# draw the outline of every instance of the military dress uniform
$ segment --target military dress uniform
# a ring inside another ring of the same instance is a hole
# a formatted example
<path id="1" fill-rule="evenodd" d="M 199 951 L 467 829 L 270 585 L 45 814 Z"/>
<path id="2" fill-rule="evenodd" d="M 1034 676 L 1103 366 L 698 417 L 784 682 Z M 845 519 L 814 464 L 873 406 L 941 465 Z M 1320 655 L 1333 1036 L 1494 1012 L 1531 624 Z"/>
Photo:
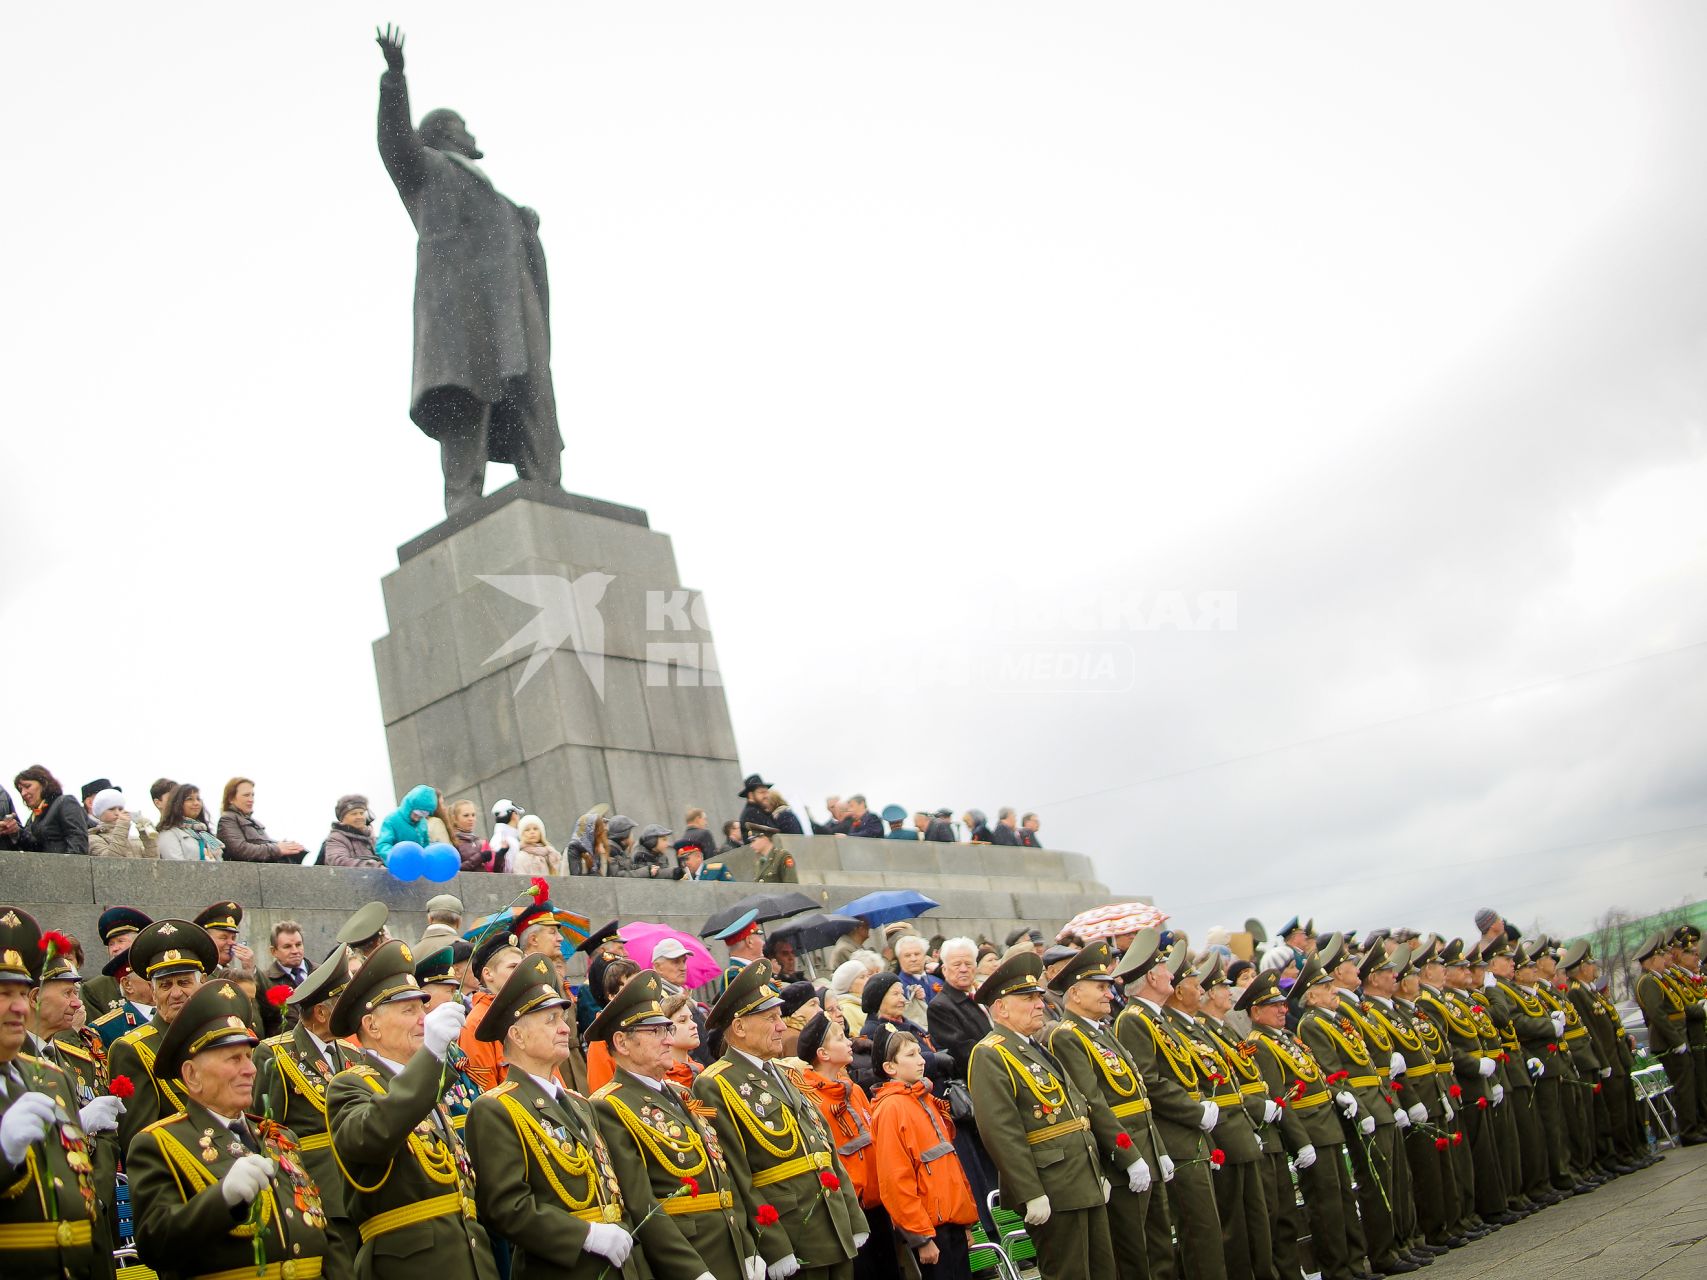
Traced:
<path id="1" fill-rule="evenodd" d="M 227 900 L 209 905 L 194 917 L 194 922 L 209 931 L 220 930 L 238 934 L 241 930 L 244 913 L 242 906 L 234 901 Z M 282 1030 L 282 1016 L 272 1003 L 264 999 L 258 989 L 253 998 L 240 989 L 239 994 L 249 1006 L 250 1025 L 264 1035 L 270 1036 Z"/>
<path id="2" fill-rule="evenodd" d="M 645 1081 L 617 1064 L 611 1081 L 592 1094 L 591 1106 L 631 1216 L 642 1224 L 635 1233 L 648 1268 L 656 1280 L 693 1280 L 702 1275 L 741 1277 L 746 1259 L 759 1255 L 756 1243 L 739 1211 L 708 1107 L 672 1080 Z M 671 1025 L 658 1004 L 663 985 L 657 974 L 647 969 L 628 982 L 609 1002 L 589 1031 L 589 1039 L 608 1041 L 613 1033 L 642 1027 Z"/>
<path id="3" fill-rule="evenodd" d="M 1563 983 L 1555 981 L 1557 956 L 1550 951 L 1537 956 L 1538 962 L 1546 962 L 1535 990 L 1549 1010 L 1564 1015 L 1565 1028 L 1557 1053 L 1561 1069 L 1561 1101 L 1567 1124 L 1567 1156 L 1570 1175 L 1579 1183 L 1597 1185 L 1615 1174 L 1608 1168 L 1603 1170 L 1597 1148 L 1593 1100 L 1602 1080 L 1602 1063 L 1597 1047 L 1573 1004 L 1567 999 Z"/>
<path id="4" fill-rule="evenodd" d="M 1685 924 L 1675 930 L 1670 941 L 1674 959 L 1663 974 L 1685 1004 L 1685 1030 L 1693 1068 L 1696 1112 L 1703 1135 L 1707 1135 L 1707 991 L 1701 974 L 1689 968 L 1682 962 L 1685 955 L 1693 950 L 1698 956 L 1702 934 L 1694 925 Z"/>
<path id="5" fill-rule="evenodd" d="M 1087 1280 L 1108 1275 L 1115 1264 L 1104 1205 L 1111 1192 L 1088 1112 L 1089 1103 L 1054 1057 L 1030 1039 L 998 1025 L 973 1047 L 966 1072 L 981 1138 L 997 1169 L 1002 1200 L 1015 1211 L 1046 1195 L 1050 1207 L 1047 1222 L 1029 1226 L 1043 1280 Z M 1004 997 L 1043 995 L 1043 960 L 1033 951 L 1010 956 L 981 984 L 974 997 L 985 1008 Z"/>
<path id="6" fill-rule="evenodd" d="M 1175 1273 L 1172 1236 L 1163 1158 L 1168 1153 L 1150 1111 L 1150 1102 L 1137 1066 L 1107 1026 L 1067 1010 L 1044 1038 L 1047 1049 L 1088 1102 L 1088 1113 L 1100 1150 L 1120 1168 L 1118 1135 L 1125 1134 L 1131 1150 L 1149 1166 L 1150 1184 L 1143 1192 L 1132 1192 L 1128 1184 L 1116 1179 L 1106 1207 L 1118 1280 L 1171 1280 Z M 1106 941 L 1089 944 L 1057 973 L 1050 985 L 1063 994 L 1080 980 L 1113 981 L 1109 970 L 1115 957 Z"/>
<path id="7" fill-rule="evenodd" d="M 592 1280 L 607 1268 L 631 1280 L 644 1275 L 636 1252 L 619 1268 L 585 1246 L 593 1224 L 612 1224 L 632 1233 L 634 1226 L 614 1165 L 587 1099 L 551 1080 L 546 1087 L 529 1072 L 511 1066 L 504 1082 L 476 1098 L 468 1114 L 467 1134 L 470 1153 L 478 1171 L 477 1197 L 482 1219 L 513 1248 L 512 1274 L 519 1277 L 560 1277 L 570 1280 Z M 494 998 L 478 1030 L 483 1038 L 498 1043 L 519 1018 L 538 1011 L 573 1008 L 570 1000 L 562 994 L 548 957 L 536 954 L 523 959 Z"/>
<path id="8" fill-rule="evenodd" d="M 793 1254 L 803 1275 L 844 1279 L 852 1275 L 852 1261 L 868 1232 L 853 1184 L 835 1153 L 835 1141 L 817 1107 L 806 1099 L 774 1062 L 762 1063 L 732 1046 L 696 1078 L 692 1096 L 715 1113 L 710 1117 L 744 1221 L 756 1224 L 757 1247 L 767 1266 Z M 778 1009 L 782 1001 L 770 983 L 771 963 L 756 959 L 734 975 L 708 1015 L 708 1028 L 722 1031 L 736 1018 Z"/>
<path id="9" fill-rule="evenodd" d="M 183 1110 L 149 1124 L 131 1144 L 127 1162 L 137 1222 L 136 1243 L 142 1260 L 164 1277 L 189 1280 L 313 1280 L 323 1274 L 325 1220 L 318 1187 L 308 1172 L 297 1136 L 280 1123 L 254 1113 L 225 1119 L 186 1095 Z M 249 1002 L 235 984 L 218 979 L 201 987 L 162 1036 L 154 1067 L 162 1078 L 177 1081 L 183 1062 L 202 1052 L 232 1045 L 255 1046 L 259 1039 L 244 1017 Z M 220 1183 L 240 1159 L 253 1154 L 273 1161 L 274 1175 L 252 1203 L 226 1204 Z"/>
<path id="10" fill-rule="evenodd" d="M 1595 963 L 1590 946 L 1584 939 L 1568 949 L 1561 963 L 1567 977 L 1566 998 L 1574 1008 L 1595 1045 L 1602 1064 L 1602 1088 L 1595 1093 L 1593 1100 L 1598 1131 L 1619 1173 L 1631 1172 L 1648 1162 L 1646 1147 L 1639 1144 L 1637 1127 L 1632 1124 L 1634 1103 L 1630 1075 L 1634 1060 L 1626 1032 L 1616 1006 L 1601 992 L 1580 977 L 1583 965 Z"/>
<path id="11" fill-rule="evenodd" d="M 157 1008 L 147 1023 L 117 1038 L 108 1054 L 109 1077 L 126 1077 L 134 1087 L 134 1094 L 126 1100 L 126 1109 L 118 1124 L 121 1155 L 128 1151 L 138 1132 L 156 1120 L 183 1110 L 185 1100 L 176 1078 L 160 1078 L 155 1071 L 156 1056 L 168 1025 Z M 185 972 L 209 975 L 217 966 L 217 947 L 204 929 L 189 921 L 168 919 L 152 923 L 141 931 L 127 954 L 133 971 L 149 981 Z"/>
<path id="12" fill-rule="evenodd" d="M 1664 945 L 1664 933 L 1654 932 L 1640 946 L 1633 957 L 1645 966 L 1636 983 L 1634 995 L 1648 1029 L 1648 1052 L 1661 1063 L 1671 1087 L 1671 1099 L 1676 1112 L 1680 1139 L 1689 1145 L 1704 1139 L 1701 1116 L 1696 1104 L 1694 1061 L 1689 1049 L 1687 1022 L 1692 1005 L 1682 991 L 1662 973 L 1646 968 L 1645 961 L 1659 952 Z"/>
<path id="13" fill-rule="evenodd" d="M 1222 1042 L 1203 1023 L 1170 1004 L 1164 1011 L 1198 1055 L 1203 1078 L 1209 1083 L 1203 1094 L 1220 1109 L 1209 1139 L 1222 1153 L 1223 1162 L 1212 1178 L 1229 1280 L 1265 1280 L 1273 1274 L 1272 1240 L 1267 1200 L 1262 1178 L 1265 1162 L 1263 1144 L 1245 1106 L 1244 1084 L 1263 1089 L 1259 1067 L 1241 1057 L 1237 1067 L 1222 1051 Z M 1176 948 L 1172 958 L 1184 961 L 1184 947 Z"/>
<path id="14" fill-rule="evenodd" d="M 1297 1179 L 1304 1198 L 1313 1261 L 1323 1280 L 1349 1280 L 1361 1273 L 1362 1237 L 1353 1248 L 1353 1233 L 1357 1223 L 1356 1202 L 1343 1149 L 1344 1138 L 1322 1070 L 1307 1047 L 1287 1029 L 1255 1023 L 1247 1043 L 1256 1048 L 1254 1056 L 1269 1095 L 1283 1103 L 1279 1129 L 1284 1147 L 1297 1162 Z M 1265 970 L 1242 993 L 1236 1006 L 1248 1010 L 1262 1004 L 1285 1003 L 1288 998 L 1279 991 L 1279 973 Z M 1276 1195 L 1283 1200 L 1292 1198 L 1292 1179 L 1278 1165 L 1275 1170 Z M 1299 997 L 1308 988 L 1302 972 L 1292 991 Z M 1283 1280 L 1294 1280 L 1293 1272 L 1282 1271 Z"/>
<path id="15" fill-rule="evenodd" d="M 14 1163 L 0 1150 L 0 1274 L 11 1280 L 86 1280 L 111 1268 L 98 1269 L 93 1249 L 99 1215 L 93 1147 L 80 1125 L 75 1084 L 56 1063 L 25 1051 L 0 1064 L 0 1120 L 24 1098 L 39 1094 L 51 1102 L 55 1115 L 45 1134 Z M 32 917 L 17 908 L 0 909 L 0 984 L 35 986 L 43 958 L 40 927 Z"/>
<path id="16" fill-rule="evenodd" d="M 1442 1076 L 1447 1091 L 1457 1087 L 1456 1120 L 1464 1140 L 1453 1148 L 1455 1173 L 1461 1192 L 1467 1190 L 1477 1219 L 1497 1227 L 1516 1220 L 1507 1216 L 1507 1198 L 1494 1125 L 1486 1114 L 1490 1103 L 1487 1078 L 1493 1073 L 1483 1070 L 1484 1051 L 1472 1004 L 1462 993 L 1445 986 L 1423 986 L 1416 1001 L 1418 1011 L 1434 1029 L 1444 1049 L 1437 1055 L 1450 1073 Z M 1447 967 L 1461 963 L 1463 941 L 1455 939 L 1438 953 L 1438 962 Z"/>
<path id="17" fill-rule="evenodd" d="M 1519 1122 L 1519 1112 L 1533 1106 L 1526 1093 L 1520 1101 L 1516 1083 L 1529 1080 L 1526 1066 L 1513 1058 L 1516 1047 L 1515 1033 L 1508 1037 L 1507 1028 L 1497 1023 L 1488 996 L 1489 986 L 1484 982 L 1486 963 L 1479 948 L 1470 948 L 1465 955 L 1471 985 L 1463 994 L 1470 1005 L 1472 1018 L 1483 1047 L 1483 1059 L 1494 1063 L 1494 1073 L 1488 1080 L 1489 1119 L 1495 1131 L 1509 1212 L 1522 1217 L 1544 1206 L 1542 1201 L 1532 1199 L 1527 1189 L 1531 1178 L 1547 1181 L 1539 1150 L 1528 1144 Z M 1551 1191 L 1542 1192 L 1550 1199 Z"/>
<path id="18" fill-rule="evenodd" d="M 353 1056 L 335 1037 L 320 1045 L 298 1019 L 290 1031 L 264 1040 L 255 1049 L 254 1109 L 295 1133 L 305 1165 L 319 1189 L 324 1213 L 327 1245 L 325 1268 L 330 1280 L 352 1280 L 360 1238 L 346 1211 L 344 1179 L 332 1154 L 328 1128 L 326 1093 L 332 1078 L 349 1065 Z M 299 1009 L 339 998 L 349 980 L 346 948 L 340 943 L 324 963 L 318 967 L 292 992 L 291 1003 Z"/>
<path id="19" fill-rule="evenodd" d="M 1544 1204 L 1558 1203 L 1560 1191 L 1568 1193 L 1572 1184 L 1564 1170 L 1563 1114 L 1559 1104 L 1559 1069 L 1553 1060 L 1555 1031 L 1550 1011 L 1532 991 L 1521 991 L 1515 981 L 1496 978 L 1492 986 L 1486 988 L 1487 1006 L 1511 1056 L 1507 1071 L 1508 1090 L 1515 1093 L 1515 1114 L 1521 1146 L 1525 1195 Z M 1516 960 L 1520 952 L 1507 941 L 1497 941 L 1484 948 L 1484 957 L 1490 961 L 1505 954 Z M 1530 1067 L 1531 1060 L 1542 1063 L 1543 1073 L 1538 1077 Z"/>
<path id="20" fill-rule="evenodd" d="M 116 975 L 103 968 L 102 974 L 82 981 L 79 995 L 86 1012 L 86 1025 L 91 1025 L 118 1007 L 123 1001 L 122 992 Z M 153 921 L 150 916 L 132 907 L 114 906 L 103 911 L 97 921 L 97 932 L 103 946 L 109 948 L 115 939 L 134 936 Z"/>
<path id="21" fill-rule="evenodd" d="M 1397 1172 L 1400 1162 L 1397 1133 L 1390 1101 L 1381 1086 L 1381 1078 L 1356 1022 L 1346 1011 L 1343 995 L 1337 1009 L 1309 1008 L 1300 1016 L 1297 1034 L 1321 1066 L 1333 1095 L 1350 1094 L 1358 1106 L 1354 1117 L 1343 1120 L 1346 1144 L 1356 1175 L 1358 1199 L 1366 1249 L 1373 1271 L 1391 1273 L 1412 1269 L 1398 1258 L 1397 1217 Z M 1365 1134 L 1362 1122 L 1366 1116 L 1374 1119 L 1373 1131 Z M 1323 959 L 1324 973 L 1331 974 L 1331 950 Z"/>
<path id="22" fill-rule="evenodd" d="M 332 1154 L 345 1180 L 344 1206 L 362 1241 L 355 1265 L 357 1280 L 421 1280 L 422 1268 L 430 1268 L 437 1280 L 496 1280 L 490 1239 L 476 1218 L 473 1172 L 465 1149 L 440 1101 L 443 1063 L 422 1047 L 397 1071 L 368 1051 L 354 1050 L 347 1055 L 350 1065 L 333 1077 L 325 1092 Z M 373 952 L 336 1002 L 330 1030 L 342 1038 L 358 1033 L 362 1017 L 391 1000 L 424 999 L 414 978 L 412 956 L 406 944 L 390 940 Z"/>
<path id="23" fill-rule="evenodd" d="M 749 840 L 756 834 L 768 835 L 772 844 L 768 853 L 758 856 L 753 880 L 762 883 L 799 883 L 799 876 L 794 857 L 785 850 L 777 839 L 777 833 L 774 829 L 749 823 L 747 830 Z"/>
<path id="24" fill-rule="evenodd" d="M 1126 1006 L 1115 1020 L 1115 1036 L 1139 1071 L 1151 1103 L 1151 1114 L 1175 1169 L 1167 1188 L 1170 1212 L 1176 1231 L 1182 1272 L 1187 1280 L 1224 1280 L 1226 1273 L 1221 1224 L 1209 1160 L 1210 1150 L 1201 1123 L 1206 1113 L 1205 1094 L 1209 1086 L 1196 1051 L 1163 1010 L 1128 991 Z M 1117 977 L 1138 977 L 1163 960 L 1157 930 L 1141 930 L 1114 971 Z"/>

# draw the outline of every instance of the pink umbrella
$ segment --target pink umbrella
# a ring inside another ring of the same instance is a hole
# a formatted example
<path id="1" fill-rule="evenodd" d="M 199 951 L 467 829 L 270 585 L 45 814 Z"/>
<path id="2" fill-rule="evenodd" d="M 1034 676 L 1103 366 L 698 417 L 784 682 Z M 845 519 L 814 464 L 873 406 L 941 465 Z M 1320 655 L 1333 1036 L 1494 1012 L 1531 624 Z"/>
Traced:
<path id="1" fill-rule="evenodd" d="M 691 990 L 721 977 L 723 967 L 712 955 L 701 940 L 691 935 L 662 924 L 642 921 L 621 925 L 619 933 L 625 944 L 628 956 L 644 968 L 651 967 L 655 947 L 667 937 L 678 941 L 688 950 L 685 986 Z"/>
<path id="2" fill-rule="evenodd" d="M 1077 934 L 1088 942 L 1117 937 L 1136 932 L 1145 927 L 1161 927 L 1169 917 L 1167 913 L 1152 905 L 1136 902 L 1128 902 L 1100 907 L 1081 913 L 1065 924 L 1059 936 Z"/>

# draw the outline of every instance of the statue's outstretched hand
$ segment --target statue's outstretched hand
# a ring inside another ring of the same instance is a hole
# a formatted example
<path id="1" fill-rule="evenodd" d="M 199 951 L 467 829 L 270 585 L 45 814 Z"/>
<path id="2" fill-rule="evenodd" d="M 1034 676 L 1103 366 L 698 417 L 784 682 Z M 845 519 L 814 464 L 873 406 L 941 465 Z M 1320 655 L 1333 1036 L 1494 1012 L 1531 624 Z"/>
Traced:
<path id="1" fill-rule="evenodd" d="M 376 28 L 376 41 L 385 56 L 388 71 L 399 74 L 404 71 L 404 56 L 403 49 L 405 37 L 401 29 L 387 24 L 383 30 Z"/>

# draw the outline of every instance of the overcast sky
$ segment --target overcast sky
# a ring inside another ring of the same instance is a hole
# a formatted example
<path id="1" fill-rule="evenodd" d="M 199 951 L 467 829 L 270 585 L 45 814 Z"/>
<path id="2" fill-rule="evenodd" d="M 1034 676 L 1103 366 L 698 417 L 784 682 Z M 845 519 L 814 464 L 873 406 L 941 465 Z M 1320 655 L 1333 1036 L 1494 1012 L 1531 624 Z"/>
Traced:
<path id="1" fill-rule="evenodd" d="M 275 835 L 317 844 L 340 792 L 393 798 L 369 645 L 387 629 L 378 584 L 402 543 L 442 517 L 437 449 L 408 422 L 414 234 L 374 149 L 378 21 L 404 25 L 414 107 L 462 110 L 499 188 L 543 215 L 567 489 L 645 508 L 708 601 L 742 758 L 803 804 L 858 789 L 878 804 L 1038 809 L 1046 844 L 1090 852 L 1114 889 L 1151 895 L 1187 929 L 1312 913 L 1320 926 L 1467 929 L 1478 905 L 1569 933 L 1612 904 L 1645 911 L 1707 896 L 1707 174 L 1706 14 L 1695 4 L 753 5 L 306 4 L 264 22 L 220 4 L 9 6 L 0 21 L 0 82 L 14 175 L 0 218 L 7 253 L 5 466 L 4 775 L 40 760 L 71 786 L 105 773 L 139 794 L 162 772 L 214 791 L 237 771 L 259 779 L 258 814 Z M 1015 653 L 1106 659 L 1102 683 L 1018 679 Z M 1222 627 L 1180 629 L 1208 592 Z"/>

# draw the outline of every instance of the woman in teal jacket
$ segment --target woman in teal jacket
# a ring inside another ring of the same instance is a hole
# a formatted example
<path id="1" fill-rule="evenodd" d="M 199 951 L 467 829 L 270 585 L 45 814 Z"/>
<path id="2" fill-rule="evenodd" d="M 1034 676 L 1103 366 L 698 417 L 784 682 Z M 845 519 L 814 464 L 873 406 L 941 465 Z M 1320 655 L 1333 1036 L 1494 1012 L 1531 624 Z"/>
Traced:
<path id="1" fill-rule="evenodd" d="M 439 804 L 437 793 L 430 786 L 420 785 L 409 791 L 398 808 L 384 818 L 375 839 L 375 852 L 379 858 L 386 861 L 393 846 L 401 842 L 413 841 L 425 847 L 429 839 L 427 819 L 435 812 Z"/>

